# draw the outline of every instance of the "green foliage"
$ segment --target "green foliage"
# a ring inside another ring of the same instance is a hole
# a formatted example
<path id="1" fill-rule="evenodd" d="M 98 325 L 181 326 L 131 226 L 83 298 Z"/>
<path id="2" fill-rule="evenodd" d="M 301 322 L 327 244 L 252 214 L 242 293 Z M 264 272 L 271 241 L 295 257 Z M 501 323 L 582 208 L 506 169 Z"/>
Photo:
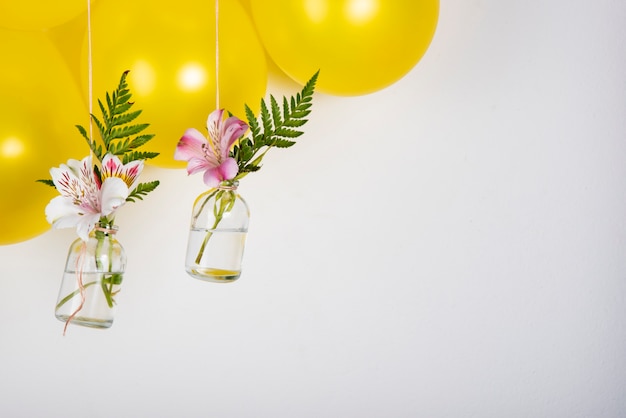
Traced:
<path id="1" fill-rule="evenodd" d="M 101 161 L 107 153 L 117 155 L 124 164 L 139 159 L 148 159 L 156 157 L 160 153 L 136 151 L 138 148 L 144 145 L 152 139 L 155 135 L 142 133 L 150 124 L 144 123 L 133 123 L 143 111 L 139 110 L 130 111 L 134 104 L 131 100 L 132 96 L 126 81 L 128 70 L 122 74 L 118 87 L 110 94 L 106 92 L 105 103 L 98 99 L 98 105 L 102 115 L 101 120 L 92 113 L 91 118 L 99 133 L 101 145 L 91 138 L 84 127 L 77 125 L 77 129 L 87 142 L 93 154 Z"/>
<path id="2" fill-rule="evenodd" d="M 130 202 L 135 202 L 135 199 L 143 200 L 143 197 L 153 190 L 161 183 L 157 180 L 152 182 L 144 183 L 139 183 L 130 193 L 126 200 Z"/>
<path id="3" fill-rule="evenodd" d="M 283 96 L 282 109 L 277 100 L 271 94 L 269 106 L 262 98 L 259 121 L 247 104 L 244 109 L 250 130 L 250 136 L 239 140 L 230 154 L 237 160 L 239 167 L 239 172 L 235 179 L 239 179 L 251 172 L 259 171 L 262 159 L 270 148 L 288 148 L 295 144 L 295 139 L 302 135 L 304 131 L 298 130 L 309 120 L 305 119 L 311 112 L 313 92 L 319 74 L 318 70 L 304 86 L 301 92 L 289 99 Z"/>
<path id="4" fill-rule="evenodd" d="M 39 182 L 47 185 L 52 187 L 56 187 L 53 181 L 49 179 L 38 179 L 40 180 L 36 180 L 36 182 Z"/>
<path id="5" fill-rule="evenodd" d="M 94 156 L 102 163 L 104 156 L 108 153 L 118 156 L 123 165 L 132 161 L 152 159 L 160 154 L 156 152 L 149 152 L 137 150 L 151 140 L 155 135 L 142 133 L 150 125 L 146 123 L 132 123 L 142 114 L 141 110 L 131 110 L 134 103 L 130 101 L 132 96 L 126 81 L 128 70 L 122 74 L 118 86 L 111 94 L 107 93 L 105 99 L 106 105 L 99 99 L 98 103 L 102 116 L 102 121 L 91 113 L 91 119 L 98 130 L 101 141 L 97 141 L 90 137 L 84 126 L 75 125 L 79 132 L 85 140 Z M 131 192 L 126 200 L 133 203 L 137 199 L 142 200 L 145 195 L 153 190 L 159 185 L 159 180 L 147 183 L 141 183 Z M 101 170 L 96 164 L 93 171 L 97 177 L 101 179 Z M 50 186 L 55 187 L 52 180 L 46 179 L 37 181 Z"/>
<path id="6" fill-rule="evenodd" d="M 159 155 L 159 153 L 154 152 L 132 151 L 123 155 L 122 162 L 124 164 L 126 164 L 132 161 L 139 160 L 144 160 L 153 158 Z"/>

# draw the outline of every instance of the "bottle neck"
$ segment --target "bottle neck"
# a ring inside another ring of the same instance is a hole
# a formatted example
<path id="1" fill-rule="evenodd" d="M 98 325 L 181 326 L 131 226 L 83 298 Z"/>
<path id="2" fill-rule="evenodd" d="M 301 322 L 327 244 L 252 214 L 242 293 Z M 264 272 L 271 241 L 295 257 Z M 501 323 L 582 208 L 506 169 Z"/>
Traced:
<path id="1" fill-rule="evenodd" d="M 114 236 L 117 232 L 118 231 L 118 227 L 117 226 L 112 224 L 108 224 L 100 222 L 100 223 L 95 224 L 94 231 L 103 233 L 106 235 L 110 235 Z"/>
<path id="2" fill-rule="evenodd" d="M 237 180 L 225 180 L 227 181 L 222 181 L 217 187 L 218 190 L 231 191 L 236 191 L 238 187 L 239 183 Z"/>

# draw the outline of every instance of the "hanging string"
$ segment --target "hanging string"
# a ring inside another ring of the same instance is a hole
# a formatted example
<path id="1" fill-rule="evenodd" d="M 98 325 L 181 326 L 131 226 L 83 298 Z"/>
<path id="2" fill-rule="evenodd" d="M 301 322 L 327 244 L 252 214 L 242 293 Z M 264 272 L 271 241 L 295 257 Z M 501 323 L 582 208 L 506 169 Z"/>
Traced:
<path id="1" fill-rule="evenodd" d="M 91 8 L 90 4 L 91 0 L 87 0 L 87 38 L 88 82 L 88 98 L 89 120 L 89 135 L 92 145 L 94 141 L 93 136 L 93 124 L 92 120 L 93 108 L 92 98 L 93 94 L 93 82 L 92 53 L 91 12 Z M 92 152 L 90 147 L 90 156 L 92 156 Z"/>
<path id="2" fill-rule="evenodd" d="M 216 109 L 220 109 L 219 96 L 219 0 L 215 0 L 215 71 L 216 93 Z"/>
<path id="3" fill-rule="evenodd" d="M 89 122 L 89 136 L 91 144 L 94 144 L 93 131 L 93 123 L 92 119 L 93 109 L 93 86 L 92 49 L 91 26 L 91 11 L 90 0 L 87 0 L 87 40 L 88 82 L 88 100 Z M 85 303 L 85 289 L 83 281 L 83 268 L 86 255 L 86 243 L 83 241 L 79 255 L 76 260 L 75 270 L 77 278 L 77 285 L 80 291 L 80 303 L 74 311 L 67 318 L 63 331 L 63 335 L 65 335 L 69 324 L 82 309 Z M 93 154 L 92 147 L 90 147 L 90 156 L 93 160 Z"/>
<path id="4" fill-rule="evenodd" d="M 76 309 L 69 315 L 65 323 L 63 331 L 63 337 L 66 334 L 67 328 L 70 323 L 83 307 L 86 299 L 85 294 L 85 289 L 83 281 L 83 269 L 84 261 L 86 256 L 87 244 L 84 242 L 82 242 L 81 249 L 79 254 L 76 259 L 76 263 L 74 271 L 76 272 L 77 280 L 77 284 L 79 288 L 80 294 L 80 303 Z"/>

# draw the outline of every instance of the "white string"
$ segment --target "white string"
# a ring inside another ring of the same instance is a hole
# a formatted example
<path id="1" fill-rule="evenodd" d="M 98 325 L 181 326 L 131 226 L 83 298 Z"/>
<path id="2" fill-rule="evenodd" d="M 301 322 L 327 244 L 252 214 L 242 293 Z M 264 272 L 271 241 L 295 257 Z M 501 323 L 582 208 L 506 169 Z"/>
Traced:
<path id="1" fill-rule="evenodd" d="M 219 0 L 215 0 L 215 71 L 216 93 L 216 109 L 219 109 Z"/>
<path id="2" fill-rule="evenodd" d="M 68 326 L 70 323 L 83 308 L 86 300 L 85 291 L 85 287 L 83 281 L 83 271 L 86 254 L 86 243 L 82 242 L 81 250 L 76 260 L 76 264 L 75 268 L 77 279 L 77 283 L 80 293 L 80 304 L 67 318 L 63 331 L 63 335 L 65 336 Z M 93 127 L 91 114 L 93 113 L 92 96 L 92 72 L 91 27 L 91 15 L 90 0 L 87 0 L 87 39 L 88 61 L 88 98 L 89 120 L 89 134 L 90 142 L 93 143 Z M 90 146 L 90 157 L 93 158 L 93 152 Z"/>
<path id="3" fill-rule="evenodd" d="M 93 107 L 92 99 L 93 91 L 93 84 L 92 80 L 93 76 L 92 59 L 91 19 L 91 12 L 90 1 L 92 0 L 87 0 L 87 41 L 88 63 L 88 98 L 89 120 L 89 134 L 90 140 L 93 144 L 93 125 L 92 121 Z M 90 154 L 92 157 L 92 152 L 90 147 Z"/>

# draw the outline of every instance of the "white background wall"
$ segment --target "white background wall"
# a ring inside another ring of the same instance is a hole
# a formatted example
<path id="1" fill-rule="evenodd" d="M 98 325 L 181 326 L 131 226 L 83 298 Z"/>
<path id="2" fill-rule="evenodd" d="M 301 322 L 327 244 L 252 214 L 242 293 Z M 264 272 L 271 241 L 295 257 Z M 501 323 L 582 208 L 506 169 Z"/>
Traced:
<path id="1" fill-rule="evenodd" d="M 26 242 L 0 247 L 0 416 L 11 417 L 626 417 L 626 186 L 626 3 L 615 0 L 580 1 L 442 0 L 438 30 L 428 53 L 409 75 L 391 87 L 368 96 L 348 98 L 317 95 L 307 133 L 295 147 L 270 153 L 263 170 L 244 179 L 240 191 L 251 207 L 252 219 L 242 279 L 230 285 L 204 283 L 187 277 L 182 267 L 192 200 L 204 189 L 199 176 L 188 178 L 183 170 L 149 169 L 146 177 L 161 178 L 163 185 L 144 202 L 126 206 L 117 218 L 129 262 L 115 324 L 106 332 L 73 326 L 65 337 L 53 311 L 68 246 L 76 235 L 70 230 L 51 231 Z M 298 87 L 275 76 L 268 90 L 279 95 L 295 92 Z"/>

